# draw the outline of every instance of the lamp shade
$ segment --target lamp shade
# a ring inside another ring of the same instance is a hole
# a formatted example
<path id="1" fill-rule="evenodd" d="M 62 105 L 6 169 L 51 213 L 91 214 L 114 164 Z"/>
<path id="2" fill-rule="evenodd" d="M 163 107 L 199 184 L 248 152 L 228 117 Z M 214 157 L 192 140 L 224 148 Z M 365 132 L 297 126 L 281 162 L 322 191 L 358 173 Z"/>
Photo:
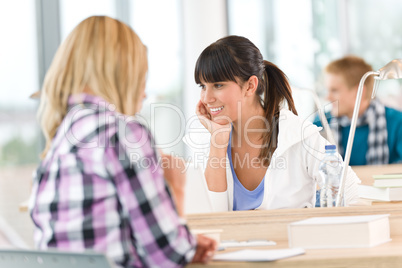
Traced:
<path id="1" fill-rule="evenodd" d="M 401 79 L 402 77 L 402 59 L 395 59 L 393 60 L 380 69 L 378 70 L 379 74 L 375 79 L 381 80 L 394 79 Z"/>

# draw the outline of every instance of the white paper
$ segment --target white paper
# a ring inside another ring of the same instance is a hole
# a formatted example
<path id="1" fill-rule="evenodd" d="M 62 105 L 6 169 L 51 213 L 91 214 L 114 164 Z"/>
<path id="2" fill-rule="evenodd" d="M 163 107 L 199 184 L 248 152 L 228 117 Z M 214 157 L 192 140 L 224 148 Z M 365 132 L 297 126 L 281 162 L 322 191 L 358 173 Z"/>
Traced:
<path id="1" fill-rule="evenodd" d="M 225 248 L 240 247 L 248 247 L 263 246 L 267 246 L 276 245 L 276 242 L 268 240 L 257 240 L 239 241 L 234 241 L 228 240 L 226 241 L 221 241 L 219 245 L 219 247 Z"/>
<path id="2" fill-rule="evenodd" d="M 269 261 L 273 261 L 281 259 L 295 256 L 300 255 L 305 253 L 305 250 L 301 248 L 290 248 L 286 249 L 264 250 L 254 250 L 250 249 L 235 251 L 227 253 L 219 254 L 215 255 L 213 259 L 217 261 L 239 261 L 254 262 Z"/>

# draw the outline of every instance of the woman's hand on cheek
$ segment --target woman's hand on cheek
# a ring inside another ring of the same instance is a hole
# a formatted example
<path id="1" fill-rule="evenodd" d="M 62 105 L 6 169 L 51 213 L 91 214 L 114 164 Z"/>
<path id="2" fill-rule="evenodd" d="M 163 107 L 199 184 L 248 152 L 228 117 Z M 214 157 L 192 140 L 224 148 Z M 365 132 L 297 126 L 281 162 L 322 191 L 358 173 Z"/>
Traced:
<path id="1" fill-rule="evenodd" d="M 200 118 L 205 118 L 207 120 L 211 121 L 211 115 L 209 114 L 207 109 L 204 104 L 200 99 L 196 107 L 196 113 L 200 120 L 202 119 Z"/>
<path id="2" fill-rule="evenodd" d="M 207 109 L 200 99 L 196 107 L 196 113 L 202 125 L 210 132 L 212 132 L 212 120 L 211 116 L 208 112 Z"/>
<path id="3" fill-rule="evenodd" d="M 212 118 L 207 109 L 201 100 L 200 100 L 197 105 L 196 109 L 196 113 L 199 119 L 202 124 L 211 134 L 211 142 L 218 146 L 227 146 L 229 139 L 231 128 L 231 119 L 226 116 L 218 117 L 214 120 L 219 120 L 226 123 L 222 124 L 216 123 Z"/>

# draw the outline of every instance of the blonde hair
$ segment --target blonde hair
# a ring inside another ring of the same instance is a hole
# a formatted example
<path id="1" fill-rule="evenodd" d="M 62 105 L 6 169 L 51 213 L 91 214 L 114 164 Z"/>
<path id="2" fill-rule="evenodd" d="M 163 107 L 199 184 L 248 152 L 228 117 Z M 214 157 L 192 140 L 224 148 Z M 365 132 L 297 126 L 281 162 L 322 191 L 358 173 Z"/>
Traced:
<path id="1" fill-rule="evenodd" d="M 350 55 L 334 61 L 327 65 L 325 72 L 340 75 L 343 77 L 345 82 L 349 89 L 351 89 L 358 86 L 361 79 L 366 72 L 373 70 L 371 65 L 365 62 L 362 58 L 355 56 Z M 370 76 L 366 79 L 365 84 L 366 88 L 365 93 L 365 97 L 370 98 L 373 89 L 374 81 L 373 76 Z"/>
<path id="2" fill-rule="evenodd" d="M 59 126 L 67 113 L 69 95 L 78 94 L 88 90 L 93 94 L 101 97 L 110 103 L 116 105 L 116 111 L 128 115 L 133 115 L 136 111 L 136 105 L 142 93 L 141 90 L 144 86 L 148 67 L 146 48 L 137 35 L 129 26 L 117 20 L 104 16 L 93 16 L 82 21 L 69 35 L 57 50 L 52 63 L 45 77 L 41 93 L 41 101 L 38 114 L 46 140 L 46 146 L 42 154 L 42 158 L 46 155 Z"/>

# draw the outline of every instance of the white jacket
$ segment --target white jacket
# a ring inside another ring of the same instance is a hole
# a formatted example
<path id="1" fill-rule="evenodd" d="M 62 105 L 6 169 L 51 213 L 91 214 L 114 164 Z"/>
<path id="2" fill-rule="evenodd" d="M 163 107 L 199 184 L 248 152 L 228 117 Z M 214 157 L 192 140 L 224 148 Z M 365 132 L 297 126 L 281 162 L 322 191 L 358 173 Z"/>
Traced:
<path id="1" fill-rule="evenodd" d="M 278 144 L 270 163 L 265 176 L 264 195 L 262 203 L 257 209 L 303 208 L 308 207 L 314 207 L 316 197 L 315 193 L 318 180 L 320 180 L 320 176 L 318 171 L 320 162 L 325 154 L 325 145 L 330 143 L 319 134 L 319 128 L 307 121 L 304 121 L 290 111 L 283 108 L 280 113 L 279 123 Z M 227 191 L 223 192 L 215 192 L 209 191 L 210 197 L 215 211 L 228 211 L 233 210 L 233 177 L 229 163 L 227 158 L 226 165 Z M 209 153 L 209 144 L 211 135 L 207 132 L 202 133 L 191 133 L 185 136 L 183 140 L 193 151 L 195 160 L 200 159 L 200 153 L 203 154 L 203 159 L 204 169 Z M 361 182 L 349 166 L 345 186 L 345 205 L 356 202 L 358 198 L 358 183 Z"/>

